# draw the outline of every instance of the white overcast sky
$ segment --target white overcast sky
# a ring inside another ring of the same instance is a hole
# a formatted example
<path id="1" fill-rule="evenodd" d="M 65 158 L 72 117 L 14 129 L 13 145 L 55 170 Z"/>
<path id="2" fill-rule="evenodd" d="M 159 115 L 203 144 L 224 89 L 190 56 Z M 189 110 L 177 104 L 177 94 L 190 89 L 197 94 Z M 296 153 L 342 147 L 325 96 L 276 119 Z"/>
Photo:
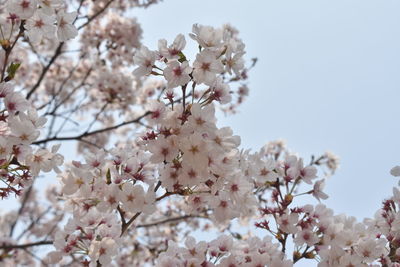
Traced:
<path id="1" fill-rule="evenodd" d="M 379 207 L 382 199 L 390 196 L 392 188 L 398 181 L 388 173 L 391 167 L 400 163 L 399 151 L 400 143 L 399 103 L 400 99 L 400 2 L 393 0 L 381 1 L 373 0 L 323 0 L 281 1 L 247 0 L 165 0 L 145 10 L 135 10 L 133 15 L 137 16 L 144 31 L 144 44 L 155 50 L 158 38 L 165 38 L 170 41 L 179 33 L 189 33 L 193 23 L 218 26 L 229 22 L 240 30 L 242 38 L 247 46 L 247 58 L 258 57 L 259 61 L 256 67 L 250 74 L 250 96 L 240 109 L 240 114 L 226 118 L 220 117 L 219 126 L 232 126 L 235 133 L 241 136 L 243 148 L 257 149 L 268 141 L 283 138 L 291 149 L 309 159 L 310 154 L 319 154 L 329 149 L 341 158 L 341 166 L 337 174 L 329 179 L 325 191 L 331 196 L 325 203 L 337 212 L 355 216 L 359 219 L 372 216 Z"/>

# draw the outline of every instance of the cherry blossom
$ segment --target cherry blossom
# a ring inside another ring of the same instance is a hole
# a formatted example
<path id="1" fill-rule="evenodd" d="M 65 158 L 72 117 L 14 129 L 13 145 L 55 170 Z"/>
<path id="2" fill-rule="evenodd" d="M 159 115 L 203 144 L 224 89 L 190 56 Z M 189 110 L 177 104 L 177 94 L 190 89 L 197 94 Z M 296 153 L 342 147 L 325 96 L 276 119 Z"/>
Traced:
<path id="1" fill-rule="evenodd" d="M 33 15 L 37 8 L 37 4 L 36 0 L 13 0 L 8 2 L 8 11 L 11 13 L 15 14 L 21 19 L 27 19 L 31 17 Z"/>
<path id="2" fill-rule="evenodd" d="M 54 19 L 53 17 L 46 14 L 39 10 L 32 17 L 27 20 L 25 26 L 28 32 L 27 34 L 29 38 L 30 41 L 34 44 L 36 44 L 40 42 L 43 36 L 49 38 L 54 38 L 56 30 L 56 26 L 54 24 Z"/>
<path id="3" fill-rule="evenodd" d="M 59 41 L 62 42 L 66 41 L 75 37 L 78 33 L 77 29 L 72 25 L 77 15 L 77 13 L 75 12 L 71 12 L 67 13 L 63 11 L 60 11 L 57 15 L 57 36 Z"/>
<path id="4" fill-rule="evenodd" d="M 170 61 L 164 71 L 164 75 L 166 79 L 168 82 L 168 86 L 169 88 L 173 88 L 187 84 L 191 79 L 189 75 L 190 74 L 192 70 L 189 66 L 187 62 L 188 61 L 183 62 L 182 64 L 177 61 Z"/>
<path id="5" fill-rule="evenodd" d="M 288 267 L 295 265 L 300 261 L 321 266 L 400 266 L 400 189 L 396 187 L 372 218 L 358 221 L 353 217 L 335 213 L 322 203 L 329 196 L 324 192 L 326 184 L 339 166 L 339 158 L 331 152 L 324 152 L 309 159 L 290 151 L 282 140 L 272 141 L 257 150 L 243 148 L 240 139 L 229 126 L 220 127 L 216 114 L 220 109 L 227 114 L 237 112 L 249 93 L 247 78 L 257 59 L 246 65 L 246 43 L 240 39 L 238 30 L 229 24 L 218 27 L 194 24 L 190 34 L 178 33 L 171 44 L 161 37 L 156 50 L 148 49 L 158 44 L 143 44 L 142 29 L 137 19 L 133 18 L 134 8 L 147 7 L 159 1 L 155 0 L 112 1 L 8 0 L 0 4 L 0 42 L 0 199 L 17 200 L 19 208 L 2 211 L 0 220 L 0 266 L 34 266 L 38 265 L 73 266 L 250 266 Z M 389 173 L 397 178 L 400 174 L 400 166 L 394 166 Z M 62 153 L 76 146 L 76 156 Z M 192 55 L 187 47 L 193 46 L 199 49 Z M 314 204 L 305 204 L 304 199 L 311 198 Z M 49 183 L 48 189 L 42 188 L 43 182 Z"/>
<path id="6" fill-rule="evenodd" d="M 180 52 L 181 54 L 186 45 L 186 41 L 184 35 L 182 34 L 178 34 L 173 42 L 170 46 L 167 46 L 167 41 L 164 39 L 160 39 L 158 43 L 158 48 L 161 55 L 167 59 L 170 60 L 176 59 L 176 60 L 180 58 Z"/>
<path id="7" fill-rule="evenodd" d="M 149 50 L 146 46 L 142 46 L 139 51 L 135 54 L 134 59 L 135 64 L 139 65 L 139 67 L 138 68 L 134 70 L 133 74 L 139 77 L 150 74 L 152 70 L 155 61 L 156 55 L 154 52 Z"/>
<path id="8" fill-rule="evenodd" d="M 207 26 L 196 24 L 194 24 L 192 28 L 193 33 L 189 35 L 191 36 L 190 37 L 198 42 L 200 46 L 204 47 L 205 48 L 219 48 L 222 44 L 223 31 L 220 29 L 216 29 L 211 26 Z"/>
<path id="9" fill-rule="evenodd" d="M 216 79 L 216 75 L 223 71 L 223 67 L 222 63 L 218 60 L 215 52 L 209 50 L 205 50 L 196 56 L 196 59 L 193 64 L 193 77 L 197 83 L 204 83 L 207 85 L 212 85 Z"/>

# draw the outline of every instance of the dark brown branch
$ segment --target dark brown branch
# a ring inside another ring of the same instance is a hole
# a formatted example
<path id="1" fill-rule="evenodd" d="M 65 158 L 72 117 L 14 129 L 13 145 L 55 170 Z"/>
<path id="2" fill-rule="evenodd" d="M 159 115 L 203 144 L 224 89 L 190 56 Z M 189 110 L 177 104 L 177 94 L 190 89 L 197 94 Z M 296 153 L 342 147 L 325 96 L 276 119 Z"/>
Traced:
<path id="1" fill-rule="evenodd" d="M 22 20 L 19 28 L 19 32 L 16 38 L 12 44 L 6 48 L 4 48 L 5 52 L 3 67 L 1 73 L 1 77 L 0 82 L 2 82 L 5 80 L 7 80 L 7 77 L 5 77 L 5 74 L 7 67 L 9 57 L 12 51 L 20 37 L 23 35 L 24 31 L 25 20 Z"/>
<path id="2" fill-rule="evenodd" d="M 80 13 L 81 9 L 83 5 L 84 0 L 81 0 L 79 6 L 77 10 L 77 14 L 78 14 L 74 21 L 74 24 L 78 18 L 78 16 Z"/>
<path id="3" fill-rule="evenodd" d="M 156 199 L 157 202 L 167 197 L 172 195 L 179 194 L 178 192 L 167 192 L 161 196 L 157 198 Z"/>
<path id="4" fill-rule="evenodd" d="M 117 211 L 119 212 L 121 219 L 122 225 L 125 225 L 126 223 L 125 216 L 124 218 L 124 213 L 121 209 L 119 205 L 117 207 Z"/>
<path id="5" fill-rule="evenodd" d="M 152 112 L 147 112 L 145 113 L 139 117 L 133 120 L 123 122 L 116 125 L 104 128 L 90 132 L 86 132 L 76 136 L 64 137 L 54 137 L 41 140 L 34 142 L 33 144 L 37 145 L 53 141 L 67 141 L 76 140 L 81 141 L 83 138 L 97 134 L 109 131 L 114 130 L 123 126 L 125 126 L 133 123 L 137 123 L 142 119 L 151 113 Z"/>
<path id="6" fill-rule="evenodd" d="M 154 190 L 154 192 L 157 192 L 161 185 L 162 184 L 161 181 L 158 181 L 158 182 Z"/>
<path id="7" fill-rule="evenodd" d="M 141 213 L 142 212 L 137 212 L 128 222 L 124 223 L 122 223 L 121 233 L 120 236 L 122 237 L 123 235 L 129 227 L 134 221 Z"/>
<path id="8" fill-rule="evenodd" d="M 26 97 L 28 100 L 32 95 L 37 89 L 40 85 L 51 66 L 61 53 L 61 51 L 64 45 L 64 42 L 61 42 L 58 46 L 53 56 L 45 67 L 42 71 L 40 76 L 37 82 L 36 83 L 28 93 Z"/>
<path id="9" fill-rule="evenodd" d="M 134 221 L 141 213 L 142 212 L 137 212 L 129 221 L 125 223 L 122 220 L 121 235 L 119 236 L 123 236 L 123 235 L 130 226 Z M 167 192 L 161 196 L 157 198 L 156 197 L 156 202 L 157 202 L 169 196 L 174 195 L 179 193 L 176 192 Z"/>
<path id="10" fill-rule="evenodd" d="M 145 224 L 137 225 L 136 228 L 145 228 L 154 226 L 158 226 L 158 225 L 167 223 L 174 222 L 191 218 L 201 218 L 205 219 L 209 217 L 207 217 L 198 215 L 185 215 L 183 216 L 175 217 L 166 219 L 156 222 Z"/>
<path id="11" fill-rule="evenodd" d="M 53 241 L 51 240 L 43 240 L 45 241 L 40 241 L 31 243 L 16 245 L 2 245 L 1 244 L 0 249 L 23 249 L 36 246 L 52 245 L 53 243 Z"/>
<path id="12" fill-rule="evenodd" d="M 114 0 L 110 0 L 101 10 L 89 18 L 88 19 L 84 24 L 80 25 L 77 29 L 79 30 L 83 28 L 89 24 L 97 17 L 105 11 L 108 7 Z"/>

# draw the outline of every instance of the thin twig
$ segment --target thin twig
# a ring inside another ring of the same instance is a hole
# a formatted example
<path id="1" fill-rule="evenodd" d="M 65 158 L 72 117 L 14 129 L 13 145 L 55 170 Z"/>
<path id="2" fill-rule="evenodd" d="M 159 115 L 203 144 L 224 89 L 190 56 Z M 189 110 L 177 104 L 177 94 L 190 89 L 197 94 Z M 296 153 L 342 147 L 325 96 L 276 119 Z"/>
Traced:
<path id="1" fill-rule="evenodd" d="M 33 184 L 35 180 L 35 177 L 32 182 L 32 184 L 28 189 L 25 194 L 20 207 L 18 211 L 16 219 L 15 219 L 10 228 L 10 231 L 9 236 L 12 237 L 15 227 L 24 209 L 28 199 L 31 193 L 33 188 Z"/>

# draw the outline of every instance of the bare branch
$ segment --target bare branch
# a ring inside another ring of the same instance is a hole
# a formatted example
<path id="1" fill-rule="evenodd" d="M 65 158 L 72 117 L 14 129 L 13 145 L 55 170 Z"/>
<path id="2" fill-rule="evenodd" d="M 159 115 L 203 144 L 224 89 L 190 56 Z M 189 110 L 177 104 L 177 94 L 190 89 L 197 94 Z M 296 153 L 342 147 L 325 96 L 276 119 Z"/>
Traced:
<path id="1" fill-rule="evenodd" d="M 10 228 L 10 231 L 9 236 L 12 237 L 15 227 L 21 215 L 29 197 L 32 191 L 34 182 L 36 180 L 35 178 L 32 182 L 32 184 L 28 189 L 25 194 L 20 207 L 17 214 L 15 221 L 12 224 Z"/>
<path id="2" fill-rule="evenodd" d="M 169 218 L 156 222 L 145 224 L 137 225 L 136 228 L 144 228 L 161 225 L 162 224 L 179 221 L 191 218 L 201 218 L 206 219 L 209 217 L 198 215 L 185 215 L 183 216 Z"/>
<path id="3" fill-rule="evenodd" d="M 123 235 L 129 227 L 134 221 L 141 213 L 142 212 L 137 212 L 128 222 L 124 223 L 122 223 L 122 227 L 120 236 L 124 236 Z"/>
<path id="4" fill-rule="evenodd" d="M 38 246 L 51 245 L 53 244 L 53 241 L 51 240 L 42 240 L 44 241 L 40 241 L 31 243 L 16 245 L 2 245 L 1 244 L 0 249 L 24 249 L 26 248 Z"/>
<path id="5" fill-rule="evenodd" d="M 108 7 L 114 0 L 109 0 L 111 1 L 107 2 L 105 6 L 95 14 L 93 16 L 89 17 L 87 21 L 83 24 L 78 27 L 77 29 L 79 30 L 83 28 L 89 24 L 97 17 L 105 11 Z"/>
<path id="6" fill-rule="evenodd" d="M 46 74 L 50 68 L 51 66 L 61 53 L 61 51 L 64 45 L 64 42 L 61 42 L 58 46 L 53 56 L 45 67 L 42 71 L 40 76 L 37 82 L 36 83 L 28 93 L 26 97 L 28 100 L 32 95 L 37 89 L 40 85 Z"/>
<path id="7" fill-rule="evenodd" d="M 116 125 L 104 128 L 90 132 L 86 132 L 76 136 L 62 137 L 54 137 L 41 140 L 34 142 L 33 144 L 37 145 L 53 141 L 71 141 L 73 140 L 82 141 L 83 138 L 93 135 L 109 131 L 114 130 L 123 126 L 125 126 L 133 123 L 137 123 L 142 119 L 151 113 L 150 110 L 137 118 L 133 120 L 123 122 Z"/>

